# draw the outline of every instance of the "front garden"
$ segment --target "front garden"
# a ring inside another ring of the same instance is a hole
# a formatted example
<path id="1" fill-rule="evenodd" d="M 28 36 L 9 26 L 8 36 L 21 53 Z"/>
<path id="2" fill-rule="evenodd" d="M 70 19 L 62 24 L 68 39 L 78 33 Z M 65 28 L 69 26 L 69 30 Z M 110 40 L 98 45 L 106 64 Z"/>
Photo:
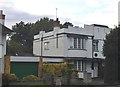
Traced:
<path id="1" fill-rule="evenodd" d="M 60 79 L 62 81 L 61 85 L 64 84 L 70 84 L 70 78 L 77 78 L 77 72 L 74 68 L 74 66 L 72 66 L 72 64 L 65 62 L 66 63 L 51 64 L 43 63 L 42 70 L 42 80 L 40 80 L 39 81 L 38 76 L 34 75 L 28 75 L 21 78 L 19 78 L 15 75 L 17 74 L 6 74 L 5 76 L 5 74 L 1 77 L 3 77 L 3 85 L 53 85 L 57 84 L 55 83 L 57 79 Z"/>

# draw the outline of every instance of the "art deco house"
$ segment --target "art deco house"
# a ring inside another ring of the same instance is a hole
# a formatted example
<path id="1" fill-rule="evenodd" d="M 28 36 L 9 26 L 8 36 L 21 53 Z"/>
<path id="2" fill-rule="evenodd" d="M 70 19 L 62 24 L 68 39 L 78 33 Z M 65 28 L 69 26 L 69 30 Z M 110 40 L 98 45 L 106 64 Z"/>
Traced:
<path id="1" fill-rule="evenodd" d="M 84 25 L 84 28 L 76 27 L 74 27 L 68 26 L 68 28 L 64 28 L 60 29 L 59 24 L 60 22 L 57 18 L 55 22 L 54 20 L 54 27 L 53 31 L 45 33 L 45 31 L 40 31 L 39 34 L 34 36 L 33 47 L 33 54 L 37 56 L 42 56 L 43 58 L 47 58 L 48 60 L 52 59 L 53 60 L 57 60 L 60 62 L 69 61 L 73 63 L 75 67 L 78 71 L 78 74 L 79 78 L 83 78 L 85 72 L 91 73 L 91 76 L 93 77 L 97 77 L 101 74 L 99 73 L 102 67 L 102 60 L 106 59 L 105 58 L 102 53 L 104 51 L 102 50 L 106 34 L 107 34 L 110 32 L 110 28 L 108 26 L 95 24 L 89 25 Z M 54 61 L 52 62 L 56 63 Z"/>

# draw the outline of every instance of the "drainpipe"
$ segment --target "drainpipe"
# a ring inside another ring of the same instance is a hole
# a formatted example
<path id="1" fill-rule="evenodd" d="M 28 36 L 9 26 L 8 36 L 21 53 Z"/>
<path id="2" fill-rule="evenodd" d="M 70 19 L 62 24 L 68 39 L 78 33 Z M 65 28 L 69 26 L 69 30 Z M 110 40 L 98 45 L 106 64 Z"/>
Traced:
<path id="1" fill-rule="evenodd" d="M 93 44 L 94 36 L 92 36 L 92 60 L 91 67 L 93 75 L 94 78 L 94 59 L 93 52 L 94 54 Z"/>
<path id="2" fill-rule="evenodd" d="M 94 36 L 92 36 L 92 66 L 91 67 L 93 71 L 94 69 L 94 56 L 93 55 L 94 51 L 93 46 L 93 42 Z"/>

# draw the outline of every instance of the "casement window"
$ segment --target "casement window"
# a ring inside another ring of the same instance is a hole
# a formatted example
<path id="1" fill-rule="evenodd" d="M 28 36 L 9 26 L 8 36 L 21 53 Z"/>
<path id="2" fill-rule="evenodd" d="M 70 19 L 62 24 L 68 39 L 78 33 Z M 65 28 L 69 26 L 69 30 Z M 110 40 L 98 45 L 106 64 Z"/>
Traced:
<path id="1" fill-rule="evenodd" d="M 98 51 L 98 40 L 93 40 L 93 51 Z"/>
<path id="2" fill-rule="evenodd" d="M 49 42 L 44 42 L 44 48 L 45 50 L 49 50 Z"/>
<path id="3" fill-rule="evenodd" d="M 77 38 L 74 38 L 74 48 L 77 48 Z"/>
<path id="4" fill-rule="evenodd" d="M 69 38 L 70 48 L 74 48 L 74 38 L 70 37 L 72 38 Z"/>
<path id="5" fill-rule="evenodd" d="M 81 43 L 82 41 L 81 49 L 85 49 L 86 47 L 86 41 L 83 37 L 81 40 L 82 40 Z"/>
<path id="6" fill-rule="evenodd" d="M 86 40 L 87 39 L 83 38 L 73 37 L 75 38 L 71 37 L 69 38 L 70 44 L 70 48 L 75 49 L 86 49 Z"/>
<path id="7" fill-rule="evenodd" d="M 81 71 L 86 71 L 86 62 L 82 60 L 75 60 L 74 63 L 76 71 L 77 70 L 83 72 Z"/>
<path id="8" fill-rule="evenodd" d="M 81 64 L 82 65 L 81 61 L 77 61 L 77 69 L 78 71 L 82 71 L 82 69 L 80 68 L 82 68 Z"/>
<path id="9" fill-rule="evenodd" d="M 78 48 L 81 48 L 81 40 L 83 39 L 78 38 Z"/>

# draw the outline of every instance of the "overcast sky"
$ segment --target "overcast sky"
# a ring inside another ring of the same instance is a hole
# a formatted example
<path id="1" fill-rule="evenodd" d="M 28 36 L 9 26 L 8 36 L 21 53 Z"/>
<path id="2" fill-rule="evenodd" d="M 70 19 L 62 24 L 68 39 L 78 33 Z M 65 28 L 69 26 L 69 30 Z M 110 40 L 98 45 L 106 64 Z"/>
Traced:
<path id="1" fill-rule="evenodd" d="M 120 0 L 0 0 L 0 9 L 4 11 L 4 13 L 6 16 L 6 21 L 5 23 L 7 27 L 11 28 L 12 25 L 16 25 L 14 24 L 21 22 L 19 21 L 30 22 L 34 22 L 39 19 L 44 17 L 48 17 L 52 19 L 55 19 L 56 17 L 56 8 L 58 8 L 57 12 L 57 16 L 61 22 L 62 23 L 66 22 L 70 22 L 74 24 L 72 25 L 78 26 L 82 26 L 85 24 L 100 24 L 107 25 L 112 28 L 116 25 L 118 24 L 118 1 Z"/>

